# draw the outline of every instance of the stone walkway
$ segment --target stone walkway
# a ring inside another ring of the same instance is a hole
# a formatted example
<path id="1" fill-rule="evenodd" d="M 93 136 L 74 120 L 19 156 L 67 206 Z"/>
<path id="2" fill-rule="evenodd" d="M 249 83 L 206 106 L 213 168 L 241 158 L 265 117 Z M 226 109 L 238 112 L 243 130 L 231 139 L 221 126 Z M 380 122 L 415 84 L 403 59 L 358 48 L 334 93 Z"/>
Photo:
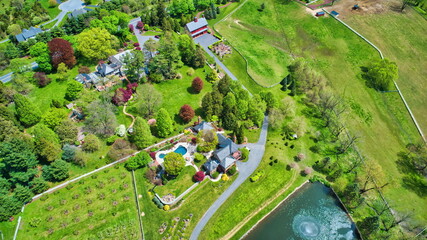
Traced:
<path id="1" fill-rule="evenodd" d="M 259 139 L 257 143 L 245 145 L 250 148 L 249 160 L 246 162 L 238 162 L 237 165 L 239 169 L 239 174 L 236 179 L 224 193 L 213 203 L 200 220 L 197 224 L 193 231 L 191 235 L 190 240 L 196 240 L 200 234 L 202 230 L 206 225 L 210 219 L 220 207 L 234 192 L 238 188 L 256 169 L 261 161 L 264 154 L 266 141 L 267 137 L 268 123 L 268 116 L 265 116 L 262 127 Z"/>

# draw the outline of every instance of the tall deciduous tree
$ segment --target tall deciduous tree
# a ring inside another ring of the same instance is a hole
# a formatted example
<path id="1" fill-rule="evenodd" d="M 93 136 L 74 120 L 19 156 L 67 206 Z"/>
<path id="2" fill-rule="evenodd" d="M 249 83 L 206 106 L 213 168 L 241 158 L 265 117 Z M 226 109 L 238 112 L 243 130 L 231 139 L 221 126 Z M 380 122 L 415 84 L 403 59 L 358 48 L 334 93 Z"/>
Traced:
<path id="1" fill-rule="evenodd" d="M 15 105 L 16 112 L 19 120 L 24 126 L 29 127 L 34 125 L 40 121 L 41 119 L 41 113 L 39 109 L 33 103 L 29 101 L 29 99 L 22 95 L 18 94 L 17 93 L 14 97 Z"/>
<path id="2" fill-rule="evenodd" d="M 44 42 L 39 42 L 30 47 L 29 52 L 31 56 L 31 57 L 35 58 L 38 65 L 38 69 L 43 72 L 49 72 L 52 70 L 51 59 L 49 55 L 49 50 L 47 44 Z"/>
<path id="3" fill-rule="evenodd" d="M 82 149 L 87 152 L 93 152 L 98 151 L 101 145 L 100 140 L 93 134 L 89 134 L 85 137 L 84 142 L 82 146 Z"/>
<path id="4" fill-rule="evenodd" d="M 54 130 L 63 144 L 65 143 L 72 144 L 76 141 L 78 132 L 78 129 L 75 123 L 72 121 L 68 119 L 64 119 L 60 124 L 56 126 Z"/>
<path id="5" fill-rule="evenodd" d="M 128 54 L 124 56 L 123 61 L 126 65 L 126 68 L 125 73 L 128 79 L 133 82 L 138 82 L 142 78 L 142 74 L 144 73 L 145 62 L 144 55 L 142 51 L 135 51 L 131 54 Z"/>
<path id="6" fill-rule="evenodd" d="M 261 126 L 264 117 L 265 109 L 266 111 L 266 106 L 265 101 L 264 103 L 259 95 L 254 95 L 249 102 L 248 109 L 248 118 L 255 124 L 259 127 Z"/>
<path id="7" fill-rule="evenodd" d="M 159 54 L 154 57 L 154 61 L 150 65 L 151 71 L 162 74 L 166 79 L 172 79 L 176 76 L 176 72 L 178 68 L 182 67 L 182 63 L 180 53 L 175 43 L 172 38 L 172 33 L 168 32 L 160 39 L 160 46 L 158 50 Z"/>
<path id="8" fill-rule="evenodd" d="M 142 149 L 149 146 L 152 142 L 152 136 L 149 125 L 145 119 L 138 117 L 137 117 L 134 124 L 132 133 L 130 136 L 130 140 L 140 149 Z"/>
<path id="9" fill-rule="evenodd" d="M 71 69 L 76 63 L 76 59 L 74 55 L 74 50 L 70 42 L 66 40 L 59 38 L 55 38 L 53 39 L 47 43 L 49 50 L 52 62 L 54 68 L 58 67 L 59 63 L 63 63 L 67 65 L 67 67 Z"/>
<path id="10" fill-rule="evenodd" d="M 96 100 L 90 104 L 87 108 L 87 118 L 85 122 L 86 129 L 96 134 L 104 136 L 108 136 L 114 133 L 117 122 L 116 117 L 114 113 L 114 106 L 109 102 L 105 100 Z"/>
<path id="11" fill-rule="evenodd" d="M 193 79 L 192 84 L 192 88 L 193 88 L 195 92 L 200 93 L 200 92 L 203 88 L 204 82 L 203 84 L 203 80 L 199 77 L 197 77 Z"/>
<path id="12" fill-rule="evenodd" d="M 388 59 L 383 59 L 375 62 L 370 66 L 366 75 L 369 80 L 371 85 L 376 89 L 382 91 L 387 91 L 391 87 L 393 82 L 398 78 L 398 68 L 396 63 L 391 61 Z"/>
<path id="13" fill-rule="evenodd" d="M 114 46 L 118 43 L 117 38 L 110 34 L 107 30 L 99 28 L 92 28 L 86 30 L 79 34 L 77 39 L 78 45 L 78 49 L 84 57 L 93 60 L 99 60 L 104 59 L 111 55 L 115 54 Z"/>
<path id="14" fill-rule="evenodd" d="M 65 109 L 57 108 L 51 108 L 49 111 L 44 114 L 43 119 L 43 123 L 49 127 L 49 128 L 54 129 L 65 119 L 67 115 L 67 111 Z"/>
<path id="15" fill-rule="evenodd" d="M 194 118 L 195 114 L 194 110 L 193 109 L 190 105 L 186 104 L 182 106 L 180 110 L 179 115 L 184 122 L 187 123 L 191 121 Z"/>
<path id="16" fill-rule="evenodd" d="M 225 97 L 223 101 L 223 110 L 221 116 L 221 121 L 224 128 L 230 130 L 235 130 L 237 126 L 237 118 L 235 114 L 236 113 L 237 113 L 237 105 L 236 99 L 233 93 L 229 92 Z"/>
<path id="17" fill-rule="evenodd" d="M 173 130 L 173 128 L 172 121 L 168 112 L 163 108 L 161 108 L 158 113 L 157 115 L 156 124 L 157 134 L 161 137 L 165 137 L 169 135 Z"/>
<path id="18" fill-rule="evenodd" d="M 229 76 L 227 75 L 225 75 L 218 83 L 218 91 L 224 96 L 226 96 L 230 91 L 231 80 Z"/>
<path id="19" fill-rule="evenodd" d="M 138 102 L 136 107 L 138 111 L 142 116 L 147 117 L 151 117 L 155 114 L 162 102 L 162 94 L 155 89 L 153 85 L 149 84 L 142 84 L 137 90 L 137 96 Z"/>
<path id="20" fill-rule="evenodd" d="M 75 100 L 78 96 L 78 95 L 83 89 L 83 85 L 80 83 L 76 81 L 69 81 L 67 84 L 67 90 L 66 88 L 65 98 L 70 101 L 71 101 Z"/>
<path id="21" fill-rule="evenodd" d="M 173 152 L 169 153 L 164 157 L 164 166 L 167 173 L 171 175 L 178 175 L 184 167 L 185 166 L 185 162 L 184 158 L 181 154 Z"/>

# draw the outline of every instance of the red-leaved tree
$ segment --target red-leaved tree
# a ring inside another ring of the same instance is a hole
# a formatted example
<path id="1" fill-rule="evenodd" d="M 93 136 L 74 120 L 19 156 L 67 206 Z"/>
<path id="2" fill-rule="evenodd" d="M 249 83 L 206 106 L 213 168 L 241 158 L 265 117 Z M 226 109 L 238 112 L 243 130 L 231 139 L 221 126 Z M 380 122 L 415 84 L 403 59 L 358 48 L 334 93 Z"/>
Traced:
<path id="1" fill-rule="evenodd" d="M 203 88 L 204 83 L 203 82 L 201 78 L 199 77 L 197 77 L 193 79 L 192 83 L 192 87 L 197 93 L 201 93 L 200 92 Z"/>
<path id="2" fill-rule="evenodd" d="M 138 88 L 138 83 L 134 82 L 136 83 L 131 83 L 127 84 L 126 88 L 129 90 L 129 88 L 132 92 L 133 93 L 137 92 L 136 91 L 137 86 Z"/>
<path id="3" fill-rule="evenodd" d="M 76 59 L 74 55 L 74 51 L 72 47 L 71 43 L 66 40 L 59 38 L 54 38 L 54 39 L 48 42 L 48 46 L 52 62 L 53 67 L 56 69 L 60 63 L 64 63 L 68 68 L 72 68 L 76 63 Z"/>
<path id="4" fill-rule="evenodd" d="M 182 119 L 183 121 L 187 123 L 192 120 L 192 119 L 195 115 L 195 113 L 191 106 L 187 104 L 186 104 L 182 106 L 180 110 L 179 115 Z"/>
<path id="5" fill-rule="evenodd" d="M 136 26 L 136 28 L 141 30 L 142 31 L 144 27 L 144 26 L 143 22 L 139 21 L 138 22 Z"/>
<path id="6" fill-rule="evenodd" d="M 120 88 L 116 90 L 114 95 L 112 99 L 112 102 L 116 105 L 122 105 L 126 103 L 130 98 L 132 95 L 132 89 L 126 89 Z"/>
<path id="7" fill-rule="evenodd" d="M 193 177 L 194 181 L 199 182 L 203 181 L 203 180 L 205 177 L 205 173 L 202 171 L 198 171 Z"/>
<path id="8" fill-rule="evenodd" d="M 133 33 L 134 31 L 134 26 L 131 24 L 129 24 L 129 31 Z"/>
<path id="9" fill-rule="evenodd" d="M 38 86 L 43 87 L 44 87 L 50 83 L 51 81 L 51 79 L 47 77 L 45 73 L 43 72 L 35 72 L 33 76 L 36 81 L 38 85 Z"/>
<path id="10" fill-rule="evenodd" d="M 137 42 L 136 41 L 133 45 L 135 46 L 133 47 L 139 47 L 141 45 Z"/>

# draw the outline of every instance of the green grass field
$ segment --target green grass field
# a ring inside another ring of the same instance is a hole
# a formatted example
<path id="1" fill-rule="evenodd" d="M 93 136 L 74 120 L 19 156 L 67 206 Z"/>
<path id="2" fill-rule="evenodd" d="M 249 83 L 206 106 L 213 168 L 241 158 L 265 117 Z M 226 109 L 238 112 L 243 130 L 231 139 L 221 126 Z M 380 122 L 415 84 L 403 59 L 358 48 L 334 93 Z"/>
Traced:
<path id="1" fill-rule="evenodd" d="M 196 170 L 191 166 L 186 166 L 181 172 L 176 179 L 171 180 L 165 185 L 161 186 L 157 186 L 154 191 L 161 197 L 166 195 L 170 193 L 177 197 L 186 190 L 194 184 L 193 177 L 196 172 Z"/>
<path id="2" fill-rule="evenodd" d="M 283 36 L 279 21 L 277 21 L 275 11 L 272 4 L 266 4 L 266 9 L 262 12 L 257 11 L 260 5 L 253 1 L 247 1 L 243 7 L 237 11 L 224 21 L 216 25 L 216 30 L 220 32 L 228 41 L 232 43 L 234 47 L 244 55 L 248 62 L 248 72 L 258 83 L 264 86 L 269 86 L 282 80 L 288 73 L 286 67 L 291 59 L 286 46 L 286 42 Z M 262 58 L 264 61 L 257 61 Z"/>
<path id="3" fill-rule="evenodd" d="M 361 17 L 357 15 L 352 15 L 345 20 L 348 24 L 358 31 L 381 49 L 385 57 L 390 59 L 396 62 L 399 68 L 399 78 L 397 82 L 404 96 L 423 131 L 427 133 L 427 110 L 426 106 L 427 98 L 427 89 L 425 85 L 425 76 L 427 76 L 427 44 L 426 46 L 427 38 L 427 23 L 425 19 L 411 8 L 408 8 L 402 13 L 390 11 L 380 14 L 365 15 Z"/>
<path id="4" fill-rule="evenodd" d="M 403 176 L 396 165 L 397 153 L 403 150 L 406 144 L 411 140 L 420 140 L 419 135 L 406 112 L 403 104 L 394 93 L 381 94 L 367 87 L 361 76 L 361 67 L 367 66 L 373 59 L 379 59 L 378 53 L 370 46 L 333 18 L 325 18 L 317 19 L 307 14 L 303 7 L 295 3 L 284 4 L 275 0 L 265 1 L 266 7 L 271 4 L 280 14 L 273 17 L 283 27 L 284 35 L 288 41 L 280 46 L 284 49 L 288 48 L 296 56 L 306 58 L 315 69 L 325 75 L 336 94 L 347 100 L 352 100 L 359 104 L 365 114 L 369 114 L 372 119 L 369 123 L 363 122 L 359 117 L 349 114 L 345 121 L 346 125 L 352 133 L 361 137 L 356 144 L 363 155 L 378 162 L 392 185 L 382 191 L 394 210 L 402 212 L 410 211 L 414 208 L 421 208 L 427 204 L 427 200 L 405 186 L 402 179 Z M 274 22 L 254 31 L 251 27 L 261 22 L 264 17 L 254 18 L 253 15 L 258 14 L 255 7 L 260 5 L 262 1 L 254 0 L 248 0 L 248 2 L 227 20 L 217 24 L 217 30 L 236 47 L 246 44 L 255 49 L 261 44 L 263 49 L 271 45 L 269 51 L 278 48 L 273 44 L 263 40 L 259 45 L 248 44 L 248 38 L 258 39 L 273 32 L 279 33 L 281 29 L 277 29 Z M 259 91 L 259 87 L 254 85 L 248 76 L 245 77 L 244 60 L 238 60 L 239 56 L 232 54 L 233 61 L 225 60 L 224 62 L 246 87 L 253 92 Z M 416 212 L 414 219 L 423 224 L 427 222 L 427 212 Z M 261 65 L 270 60 L 258 56 L 250 55 L 257 64 Z M 284 68 L 290 63 L 283 60 Z"/>
<path id="5" fill-rule="evenodd" d="M 121 166 L 110 168 L 72 184 L 72 188 L 65 188 L 48 195 L 46 199 L 43 198 L 36 200 L 25 208 L 18 237 L 20 239 L 133 239 L 137 239 L 140 235 L 134 192 L 130 173 Z M 34 224 L 38 220 L 39 224 Z"/>

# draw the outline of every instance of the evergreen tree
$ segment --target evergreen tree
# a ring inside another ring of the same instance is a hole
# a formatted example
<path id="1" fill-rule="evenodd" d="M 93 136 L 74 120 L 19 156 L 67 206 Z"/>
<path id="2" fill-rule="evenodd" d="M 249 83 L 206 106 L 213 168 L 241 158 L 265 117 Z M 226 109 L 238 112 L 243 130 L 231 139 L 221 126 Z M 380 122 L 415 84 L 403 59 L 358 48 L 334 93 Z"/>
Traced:
<path id="1" fill-rule="evenodd" d="M 29 127 L 34 125 L 40 121 L 41 117 L 41 113 L 37 106 L 35 106 L 31 101 L 30 103 L 29 99 L 24 96 L 20 94 L 15 94 L 14 97 L 15 107 L 17 115 L 19 120 L 24 126 Z"/>
<path id="2" fill-rule="evenodd" d="M 34 194 L 31 191 L 28 187 L 20 186 L 22 185 L 17 185 L 13 193 L 13 197 L 23 204 L 30 202 Z"/>
<path id="3" fill-rule="evenodd" d="M 152 136 L 149 125 L 148 124 L 146 120 L 140 117 L 137 117 L 134 124 L 132 133 L 130 136 L 130 140 L 140 149 L 142 149 L 149 146 L 152 142 Z"/>
<path id="4" fill-rule="evenodd" d="M 73 162 L 76 154 L 76 147 L 72 146 L 68 144 L 65 144 L 62 149 L 62 159 L 68 162 Z"/>
<path id="5" fill-rule="evenodd" d="M 41 177 L 36 177 L 38 178 L 34 178 L 30 183 L 30 185 L 31 191 L 35 194 L 39 194 L 47 190 L 49 187 L 46 181 Z"/>
<path id="6" fill-rule="evenodd" d="M 236 101 L 235 97 L 233 93 L 229 92 L 223 101 L 223 108 L 221 120 L 222 120 L 222 124 L 225 129 L 231 130 L 235 130 L 237 127 L 237 118 L 235 114 L 237 111 Z"/>
<path id="7" fill-rule="evenodd" d="M 51 181 L 61 181 L 69 177 L 69 164 L 66 162 L 62 160 L 55 160 L 51 165 L 45 166 L 43 168 L 43 172 L 42 174 L 45 179 Z"/>
<path id="8" fill-rule="evenodd" d="M 244 130 L 243 125 L 240 125 L 240 127 L 238 127 L 234 130 L 234 134 L 236 137 L 237 142 L 238 144 L 242 144 L 244 141 Z"/>
<path id="9" fill-rule="evenodd" d="M 157 128 L 156 126 L 158 136 L 163 137 L 165 137 L 169 135 L 173 130 L 172 120 L 171 119 L 168 112 L 163 108 L 161 108 L 158 113 L 156 121 Z"/>
<path id="10" fill-rule="evenodd" d="M 226 96 L 228 92 L 230 92 L 231 79 L 230 78 L 228 75 L 225 75 L 218 83 L 218 89 L 220 93 L 224 96 Z"/>

